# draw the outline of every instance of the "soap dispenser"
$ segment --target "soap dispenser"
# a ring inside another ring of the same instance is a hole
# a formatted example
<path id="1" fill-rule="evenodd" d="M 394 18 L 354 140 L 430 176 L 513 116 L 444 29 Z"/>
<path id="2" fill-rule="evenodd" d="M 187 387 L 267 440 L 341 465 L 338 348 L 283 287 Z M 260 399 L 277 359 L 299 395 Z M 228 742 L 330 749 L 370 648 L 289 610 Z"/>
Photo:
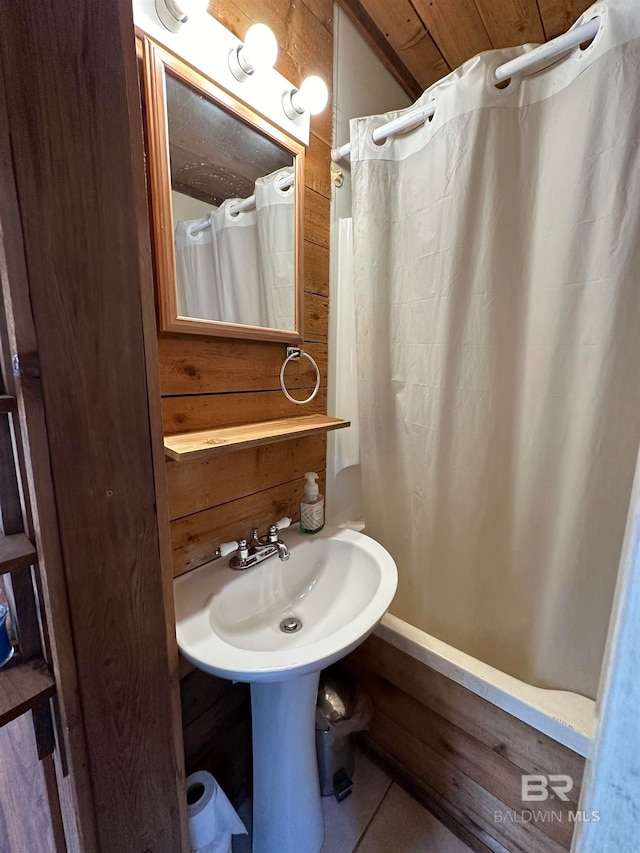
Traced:
<path id="1" fill-rule="evenodd" d="M 319 494 L 319 488 L 316 482 L 318 478 L 318 474 L 314 472 L 307 472 L 305 475 L 307 482 L 305 488 L 305 496 L 300 506 L 300 528 L 303 533 L 312 534 L 319 532 L 324 527 L 324 500 L 323 496 Z"/>

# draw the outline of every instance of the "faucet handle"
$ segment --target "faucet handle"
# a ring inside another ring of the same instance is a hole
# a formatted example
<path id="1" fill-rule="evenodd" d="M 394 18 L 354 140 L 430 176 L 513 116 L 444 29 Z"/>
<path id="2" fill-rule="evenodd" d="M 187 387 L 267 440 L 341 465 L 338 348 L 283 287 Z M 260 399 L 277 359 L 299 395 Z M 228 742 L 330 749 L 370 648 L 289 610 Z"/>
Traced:
<path id="1" fill-rule="evenodd" d="M 267 541 L 272 544 L 275 544 L 278 540 L 278 531 L 289 527 L 292 521 L 291 517 L 284 517 L 277 522 L 269 527 L 267 537 Z"/>
<path id="2" fill-rule="evenodd" d="M 249 556 L 249 547 L 246 539 L 241 539 L 238 543 L 237 555 L 240 561 L 242 562 L 247 560 Z"/>
<path id="3" fill-rule="evenodd" d="M 215 557 L 223 557 L 227 556 L 234 551 L 238 549 L 239 544 L 238 541 L 232 541 L 230 542 L 222 543 L 218 548 L 215 553 Z"/>

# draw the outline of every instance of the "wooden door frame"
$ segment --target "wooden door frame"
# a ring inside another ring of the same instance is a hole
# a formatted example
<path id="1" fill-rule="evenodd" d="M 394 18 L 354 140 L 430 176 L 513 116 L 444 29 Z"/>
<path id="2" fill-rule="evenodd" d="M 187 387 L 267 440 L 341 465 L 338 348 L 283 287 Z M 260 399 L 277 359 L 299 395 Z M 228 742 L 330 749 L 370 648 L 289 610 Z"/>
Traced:
<path id="1" fill-rule="evenodd" d="M 0 166 L 3 185 L 0 213 L 3 243 L 3 289 L 11 327 L 10 344 L 17 357 L 16 383 L 22 423 L 29 441 L 28 474 L 60 709 L 60 745 L 68 763 L 69 776 L 59 773 L 69 850 L 188 850 L 177 652 L 173 619 L 172 576 L 162 436 L 153 286 L 140 107 L 131 4 L 126 0 L 80 0 L 69 17 L 54 4 L 2 1 L 0 76 L 6 121 L 0 122 Z"/>

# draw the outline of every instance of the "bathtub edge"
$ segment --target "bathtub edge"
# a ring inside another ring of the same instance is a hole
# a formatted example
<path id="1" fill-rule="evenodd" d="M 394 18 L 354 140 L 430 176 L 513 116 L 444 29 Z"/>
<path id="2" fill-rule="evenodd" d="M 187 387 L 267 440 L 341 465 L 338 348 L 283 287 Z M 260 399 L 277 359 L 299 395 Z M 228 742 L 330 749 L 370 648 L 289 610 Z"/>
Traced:
<path id="1" fill-rule="evenodd" d="M 591 746 L 595 736 L 597 720 L 595 701 L 576 693 L 540 688 L 528 684 L 464 653 L 396 617 L 388 612 L 374 633 L 389 644 L 462 686 L 584 757 L 589 759 Z"/>

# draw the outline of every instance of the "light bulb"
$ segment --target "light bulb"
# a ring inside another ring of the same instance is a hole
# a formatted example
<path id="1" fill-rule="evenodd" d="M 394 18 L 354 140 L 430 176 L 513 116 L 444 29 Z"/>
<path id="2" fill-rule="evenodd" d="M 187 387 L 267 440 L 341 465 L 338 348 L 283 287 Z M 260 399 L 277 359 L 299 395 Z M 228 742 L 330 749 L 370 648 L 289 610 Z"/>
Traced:
<path id="1" fill-rule="evenodd" d="M 254 70 L 259 71 L 274 67 L 278 54 L 278 44 L 275 35 L 267 25 L 258 23 L 251 26 L 246 34 L 242 51 L 242 57 Z"/>
<path id="2" fill-rule="evenodd" d="M 304 80 L 299 89 L 288 90 L 282 96 L 282 106 L 287 117 L 294 121 L 306 112 L 312 115 L 320 113 L 325 107 L 328 101 L 328 90 L 326 85 L 320 77 L 313 75 Z"/>
<path id="3" fill-rule="evenodd" d="M 155 9 L 162 24 L 168 29 L 173 32 L 178 32 L 184 24 L 202 14 L 208 10 L 209 0 L 155 0 Z"/>
<path id="4" fill-rule="evenodd" d="M 326 84 L 320 77 L 314 75 L 306 78 L 301 84 L 298 96 L 305 111 L 313 115 L 320 113 L 326 107 L 328 100 L 328 90 Z"/>
<path id="5" fill-rule="evenodd" d="M 275 35 L 267 25 L 258 23 L 251 26 L 246 34 L 244 43 L 240 44 L 231 51 L 228 58 L 230 71 L 238 81 L 243 82 L 257 70 L 262 71 L 274 66 L 278 53 L 278 45 Z"/>

